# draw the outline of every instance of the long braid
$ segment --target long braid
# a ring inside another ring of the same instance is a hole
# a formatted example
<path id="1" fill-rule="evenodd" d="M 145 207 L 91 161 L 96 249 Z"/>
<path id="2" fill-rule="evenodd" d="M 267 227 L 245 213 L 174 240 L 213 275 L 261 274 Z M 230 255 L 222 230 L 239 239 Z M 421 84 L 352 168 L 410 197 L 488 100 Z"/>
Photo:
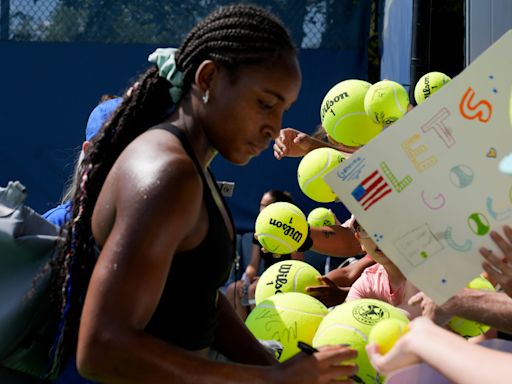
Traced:
<path id="1" fill-rule="evenodd" d="M 66 240 L 56 258 L 52 261 L 51 266 L 54 271 L 52 285 L 54 289 L 53 297 L 59 309 L 57 333 L 52 350 L 52 372 L 56 370 L 61 360 L 76 347 L 79 322 L 87 288 L 96 260 L 96 245 L 92 234 L 91 220 L 96 201 L 107 176 L 118 157 L 130 142 L 151 127 L 163 121 L 173 104 L 169 92 L 170 83 L 158 75 L 157 67 L 152 67 L 141 76 L 129 96 L 125 96 L 122 103 L 92 141 L 92 145 L 81 166 L 80 183 L 73 198 L 73 218 L 66 226 Z M 257 64 L 274 59 L 276 55 L 285 50 L 296 51 L 291 38 L 278 19 L 264 9 L 248 5 L 237 5 L 219 8 L 194 27 L 185 39 L 176 56 L 177 67 L 184 75 L 183 92 L 186 98 L 198 67 L 205 60 L 212 60 L 234 73 L 239 66 Z"/>

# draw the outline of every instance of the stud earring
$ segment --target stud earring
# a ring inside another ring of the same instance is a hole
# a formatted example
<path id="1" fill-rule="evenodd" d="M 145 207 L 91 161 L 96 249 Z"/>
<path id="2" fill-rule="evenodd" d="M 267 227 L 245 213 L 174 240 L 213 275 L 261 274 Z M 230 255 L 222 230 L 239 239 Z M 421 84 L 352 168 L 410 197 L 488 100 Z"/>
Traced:
<path id="1" fill-rule="evenodd" d="M 206 90 L 203 96 L 202 97 L 203 104 L 207 104 L 209 100 L 209 90 Z"/>

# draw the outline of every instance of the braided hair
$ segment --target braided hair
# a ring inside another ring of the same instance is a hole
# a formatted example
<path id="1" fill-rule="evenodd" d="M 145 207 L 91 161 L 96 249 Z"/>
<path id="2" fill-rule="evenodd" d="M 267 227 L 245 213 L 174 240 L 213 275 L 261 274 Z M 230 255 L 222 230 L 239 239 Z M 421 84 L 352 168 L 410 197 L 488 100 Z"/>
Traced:
<path id="1" fill-rule="evenodd" d="M 76 349 L 79 322 L 88 284 L 97 258 L 96 245 L 92 234 L 91 219 L 97 197 L 110 170 L 121 153 L 137 136 L 161 122 L 168 114 L 173 105 L 169 92 L 170 82 L 159 76 L 157 67 L 153 66 L 140 77 L 117 109 L 94 138 L 88 152 L 81 165 L 80 175 L 76 183 L 76 191 L 72 199 L 73 214 L 65 229 L 66 237 L 60 250 L 50 266 L 53 270 L 52 295 L 56 303 L 58 321 L 56 334 L 52 348 L 50 374 L 54 374 L 59 368 L 60 361 Z M 268 62 L 284 51 L 297 52 L 287 31 L 279 20 L 266 10 L 252 5 L 234 5 L 219 8 L 196 25 L 187 36 L 176 54 L 177 69 L 184 75 L 183 94 L 187 95 L 193 82 L 198 66 L 205 60 L 212 60 L 235 76 L 239 66 L 254 65 Z"/>

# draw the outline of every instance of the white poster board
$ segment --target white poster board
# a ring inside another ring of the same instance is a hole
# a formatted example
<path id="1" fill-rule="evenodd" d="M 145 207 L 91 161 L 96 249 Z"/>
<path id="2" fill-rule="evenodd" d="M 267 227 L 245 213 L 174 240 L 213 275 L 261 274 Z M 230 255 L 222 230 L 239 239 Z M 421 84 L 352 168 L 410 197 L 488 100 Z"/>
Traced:
<path id="1" fill-rule="evenodd" d="M 381 133 L 324 177 L 340 200 L 354 215 L 388 257 L 396 264 L 412 283 L 440 304 L 482 272 L 479 248 L 483 246 L 498 250 L 488 235 L 491 229 L 501 230 L 503 223 L 512 223 L 512 177 L 498 172 L 499 161 L 512 151 L 512 130 L 509 114 L 512 79 L 512 31 L 509 31 L 461 73 L 436 93 Z"/>

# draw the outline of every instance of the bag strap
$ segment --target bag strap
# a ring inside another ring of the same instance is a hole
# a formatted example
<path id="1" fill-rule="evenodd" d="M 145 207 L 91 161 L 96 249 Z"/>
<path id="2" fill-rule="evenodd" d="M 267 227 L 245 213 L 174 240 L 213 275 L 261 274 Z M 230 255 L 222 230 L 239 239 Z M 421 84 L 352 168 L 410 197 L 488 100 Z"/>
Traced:
<path id="1" fill-rule="evenodd" d="M 4 188 L 0 188 L 0 217 L 10 216 L 19 206 L 23 204 L 27 197 L 28 192 L 25 186 L 18 181 L 9 181 L 7 186 Z"/>

